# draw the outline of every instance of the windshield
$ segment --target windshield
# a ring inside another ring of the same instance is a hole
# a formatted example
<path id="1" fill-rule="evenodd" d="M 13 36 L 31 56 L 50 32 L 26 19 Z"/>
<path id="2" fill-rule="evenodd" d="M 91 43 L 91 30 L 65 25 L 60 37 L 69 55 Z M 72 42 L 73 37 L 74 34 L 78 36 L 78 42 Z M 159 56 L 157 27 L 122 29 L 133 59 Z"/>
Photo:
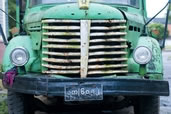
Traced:
<path id="1" fill-rule="evenodd" d="M 114 4 L 129 5 L 134 7 L 138 7 L 139 6 L 138 1 L 139 0 L 91 0 L 91 2 L 102 3 L 110 4 Z M 59 3 L 71 3 L 79 1 L 77 0 L 30 0 L 30 5 L 31 7 L 36 5 L 43 4 Z"/>

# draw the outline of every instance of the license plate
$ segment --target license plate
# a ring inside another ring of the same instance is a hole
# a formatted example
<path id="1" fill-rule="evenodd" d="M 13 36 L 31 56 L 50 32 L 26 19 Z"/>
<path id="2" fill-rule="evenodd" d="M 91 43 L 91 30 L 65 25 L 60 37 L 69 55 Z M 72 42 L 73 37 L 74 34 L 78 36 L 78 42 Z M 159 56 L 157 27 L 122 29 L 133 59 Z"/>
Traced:
<path id="1" fill-rule="evenodd" d="M 103 100 L 103 86 L 100 84 L 84 84 L 82 85 L 69 85 L 65 86 L 65 101 L 88 101 L 99 100 Z"/>

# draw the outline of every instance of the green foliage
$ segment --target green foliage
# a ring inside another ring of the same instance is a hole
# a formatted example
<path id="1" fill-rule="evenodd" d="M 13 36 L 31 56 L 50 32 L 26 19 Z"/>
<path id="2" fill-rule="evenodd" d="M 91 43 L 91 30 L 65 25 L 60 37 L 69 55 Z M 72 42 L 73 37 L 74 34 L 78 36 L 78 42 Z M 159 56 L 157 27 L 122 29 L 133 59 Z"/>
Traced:
<path id="1" fill-rule="evenodd" d="M 16 18 L 16 0 L 8 0 L 8 11 L 9 15 L 10 15 L 15 18 Z M 10 29 L 14 27 L 16 27 L 16 22 L 10 18 L 9 19 L 9 27 Z"/>
<path id="2" fill-rule="evenodd" d="M 171 7 L 170 5 L 169 9 L 170 11 L 169 16 L 168 20 L 169 18 L 169 23 L 171 23 Z"/>
<path id="3" fill-rule="evenodd" d="M 0 103 L 0 114 L 8 114 L 8 110 L 7 103 L 8 102 L 4 101 Z"/>
<path id="4" fill-rule="evenodd" d="M 2 65 L 0 63 L 0 72 L 2 72 Z"/>
<path id="5" fill-rule="evenodd" d="M 156 38 L 158 40 L 160 40 L 164 38 L 164 36 L 165 26 L 163 24 L 157 23 L 153 23 L 149 25 L 148 28 L 148 29 L 150 36 Z M 169 34 L 168 30 L 167 29 L 167 38 Z"/>
<path id="6" fill-rule="evenodd" d="M 0 114 L 8 114 L 8 113 L 7 100 L 6 102 L 7 98 L 7 94 L 2 94 L 1 92 L 0 97 Z"/>

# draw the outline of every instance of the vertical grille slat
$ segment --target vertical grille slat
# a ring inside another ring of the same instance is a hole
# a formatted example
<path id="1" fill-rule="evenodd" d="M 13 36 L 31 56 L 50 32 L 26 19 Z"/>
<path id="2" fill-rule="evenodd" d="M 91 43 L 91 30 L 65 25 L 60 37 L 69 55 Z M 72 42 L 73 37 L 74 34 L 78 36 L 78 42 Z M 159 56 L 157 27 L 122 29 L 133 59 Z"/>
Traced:
<path id="1" fill-rule="evenodd" d="M 43 36 L 42 41 L 42 68 L 42 73 L 62 75 L 72 77 L 81 77 L 81 56 L 82 58 L 81 51 L 81 28 L 81 20 L 62 20 L 48 19 L 42 21 L 42 28 L 43 32 L 42 35 Z M 89 54 L 88 61 L 88 66 L 87 77 L 97 76 L 116 75 L 124 75 L 124 76 L 128 73 L 127 58 L 127 48 L 128 48 L 125 37 L 126 33 L 126 20 L 91 20 L 89 38 L 90 36 L 88 51 L 89 49 L 88 56 Z"/>

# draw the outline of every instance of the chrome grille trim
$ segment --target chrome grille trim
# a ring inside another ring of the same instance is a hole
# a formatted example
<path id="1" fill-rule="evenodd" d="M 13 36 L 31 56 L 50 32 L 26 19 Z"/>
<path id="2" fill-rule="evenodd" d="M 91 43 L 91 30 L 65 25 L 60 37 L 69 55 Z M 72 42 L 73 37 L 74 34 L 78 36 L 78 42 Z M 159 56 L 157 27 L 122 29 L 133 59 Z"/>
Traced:
<path id="1" fill-rule="evenodd" d="M 126 29 L 126 26 L 113 26 L 109 28 L 107 27 L 91 27 L 91 30 L 112 30 L 110 29 L 114 30 L 121 29 Z"/>
<path id="2" fill-rule="evenodd" d="M 126 55 L 128 53 L 123 51 L 118 52 L 112 51 L 114 52 L 97 52 L 89 53 L 89 56 L 93 56 L 104 55 Z"/>
<path id="3" fill-rule="evenodd" d="M 100 70 L 96 71 L 89 71 L 89 73 L 87 74 L 91 75 L 95 74 L 93 75 L 99 74 L 97 75 L 102 74 L 107 74 L 105 75 L 112 74 L 117 74 L 124 73 L 128 73 L 128 71 L 126 70 L 116 70 L 118 71 L 113 70 L 109 70 L 105 71 L 104 69 L 104 71 Z"/>
<path id="4" fill-rule="evenodd" d="M 48 58 L 42 58 L 43 61 L 57 63 L 80 63 L 80 60 L 76 59 L 62 59 Z"/>
<path id="5" fill-rule="evenodd" d="M 70 40 L 60 39 L 48 38 L 49 39 L 44 39 L 41 41 L 48 42 L 80 42 L 80 39 L 68 39 Z"/>
<path id="6" fill-rule="evenodd" d="M 92 20 L 92 23 L 126 23 L 126 20 Z"/>
<path id="7" fill-rule="evenodd" d="M 80 23 L 81 28 L 80 30 L 81 34 L 80 38 L 81 36 L 81 57 L 80 68 L 80 72 L 81 78 L 86 78 L 88 73 L 88 66 L 89 52 L 90 32 L 91 24 L 91 20 L 81 20 Z"/>
<path id="8" fill-rule="evenodd" d="M 60 33 L 56 32 L 49 32 L 51 33 L 47 32 L 44 32 L 43 35 L 52 36 L 71 36 L 69 35 L 76 36 L 80 36 L 80 33 L 73 33 L 71 32 L 67 34 L 64 32 L 58 32 Z"/>
<path id="9" fill-rule="evenodd" d="M 55 48 L 60 48 L 65 49 L 63 48 L 69 49 L 67 48 L 74 49 L 80 49 L 80 45 L 74 45 L 76 46 L 68 45 L 63 45 L 57 44 L 59 45 L 46 45 L 42 47 L 45 48 L 52 48 L 57 49 Z"/>
<path id="10" fill-rule="evenodd" d="M 113 48 L 118 48 L 122 49 L 123 48 L 127 48 L 129 46 L 125 45 L 121 45 L 111 46 L 97 45 L 95 46 L 90 46 L 89 50 L 90 49 L 99 49 L 103 48 L 102 49 L 112 48 L 115 49 Z"/>
<path id="11" fill-rule="evenodd" d="M 91 33 L 90 36 L 112 36 L 117 35 L 115 36 L 120 35 L 126 35 L 126 32 L 111 32 L 109 33 Z"/>
<path id="12" fill-rule="evenodd" d="M 54 55 L 63 56 L 80 56 L 80 53 L 70 53 L 56 52 L 42 52 L 43 54 L 48 55 L 53 55 L 56 56 Z"/>
<path id="13" fill-rule="evenodd" d="M 47 71 L 43 71 L 43 73 L 50 74 L 64 74 L 62 75 L 66 74 L 67 71 L 67 74 L 75 74 L 80 73 L 80 70 L 72 70 L 74 71 L 68 70 L 51 70 Z"/>
<path id="14" fill-rule="evenodd" d="M 55 69 L 58 69 L 63 70 L 61 69 L 65 70 L 70 69 L 68 70 L 79 69 L 81 68 L 78 66 L 64 66 L 52 65 L 46 64 L 42 64 L 43 68 L 44 67 Z"/>
<path id="15" fill-rule="evenodd" d="M 80 20 L 60 20 L 52 19 L 48 19 L 46 20 L 42 20 L 42 22 L 43 24 L 48 23 L 63 23 L 61 22 L 68 23 L 80 23 Z"/>
<path id="16" fill-rule="evenodd" d="M 109 68 L 118 68 L 127 67 L 127 64 L 120 64 L 116 65 L 107 65 L 109 66 L 103 65 L 92 65 L 87 68 L 91 69 L 96 69 L 96 68 L 100 69 Z"/>
<path id="17" fill-rule="evenodd" d="M 62 20 L 48 19 L 42 21 L 43 26 L 42 27 L 43 32 L 42 33 L 43 38 L 42 39 L 42 73 L 51 74 L 57 74 L 67 76 L 76 77 L 74 76 L 80 77 L 82 72 L 81 67 L 81 57 L 84 55 L 81 55 L 81 20 Z M 87 75 L 89 77 L 93 76 L 118 75 L 125 75 L 128 73 L 127 64 L 127 48 L 128 48 L 125 37 L 126 33 L 126 20 L 91 20 L 90 35 L 88 58 Z"/>
<path id="18" fill-rule="evenodd" d="M 90 43 L 101 42 L 126 42 L 128 40 L 121 38 L 118 38 L 114 39 L 94 39 L 90 40 Z"/>
<path id="19" fill-rule="evenodd" d="M 80 30 L 80 27 L 76 26 L 68 27 L 70 26 L 55 27 L 57 26 L 44 26 L 41 28 L 49 30 L 64 30 L 68 29 L 73 30 Z"/>
<path id="20" fill-rule="evenodd" d="M 111 58 L 109 59 L 103 58 L 99 59 L 89 59 L 89 63 L 93 62 L 97 62 L 98 60 L 98 62 L 111 61 L 127 61 L 127 58 Z"/>

